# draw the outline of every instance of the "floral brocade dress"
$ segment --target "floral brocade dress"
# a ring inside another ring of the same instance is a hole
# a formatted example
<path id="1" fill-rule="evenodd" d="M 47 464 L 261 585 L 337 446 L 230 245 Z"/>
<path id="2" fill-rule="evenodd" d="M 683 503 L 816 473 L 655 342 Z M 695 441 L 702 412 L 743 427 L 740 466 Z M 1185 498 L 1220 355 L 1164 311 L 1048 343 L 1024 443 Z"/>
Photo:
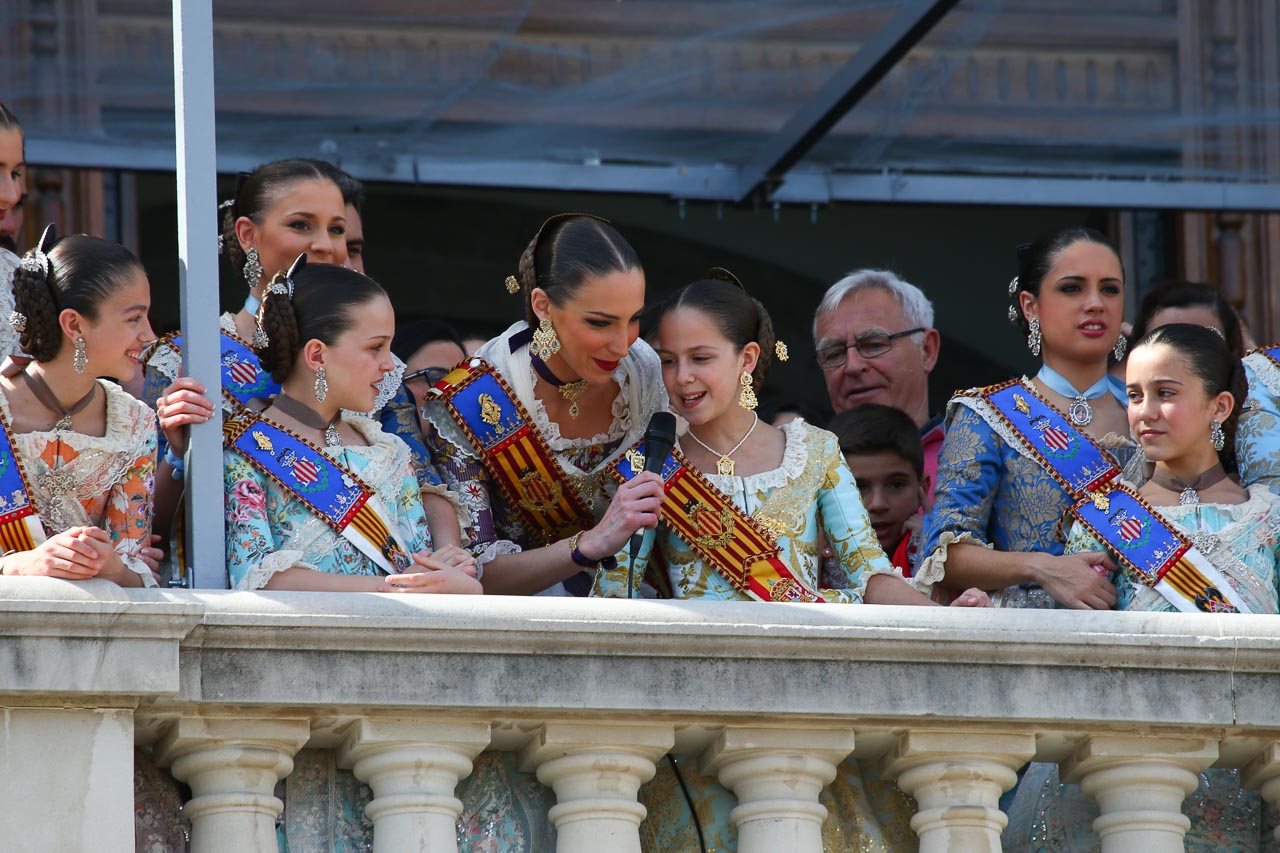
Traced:
<path id="1" fill-rule="evenodd" d="M 157 587 L 156 580 L 140 556 L 142 549 L 150 544 L 155 483 L 156 451 L 156 420 L 153 412 L 110 381 L 99 379 L 97 384 L 106 394 L 106 428 L 103 436 L 93 436 L 67 430 L 39 431 L 9 435 L 25 472 L 31 502 L 39 514 L 46 535 L 51 536 L 75 526 L 96 526 L 107 532 L 123 564 L 139 576 L 144 586 Z M 0 403 L 6 422 L 12 423 L 8 399 L 0 392 Z M 0 496 L 0 512 L 5 508 L 7 496 Z"/>
<path id="2" fill-rule="evenodd" d="M 1022 440 L 1000 421 L 991 404 L 978 395 L 966 394 L 954 396 L 948 406 L 948 428 L 939 460 L 933 511 L 925 518 L 919 564 L 911 582 L 926 593 L 944 578 L 948 547 L 953 544 L 971 544 L 1006 552 L 1039 552 L 1058 556 L 1064 554 L 1064 545 L 1057 532 L 1059 521 L 1075 501 L 1030 454 Z M 1024 583 L 993 592 L 990 599 L 996 607 L 1053 608 L 1054 600 L 1040 587 Z M 1130 438 L 1111 433 L 1097 442 L 1121 471 L 1136 458 L 1137 444 Z"/>
<path id="3" fill-rule="evenodd" d="M 626 450 L 642 438 L 652 413 L 666 409 L 667 401 L 657 355 L 642 339 L 635 342 L 612 375 L 620 390 L 612 406 L 613 419 L 606 433 L 583 439 L 564 438 L 534 394 L 535 376 L 526 345 L 511 346 L 511 338 L 529 328 L 521 321 L 481 347 L 475 355 L 492 365 L 508 384 L 544 438 L 569 481 L 598 521 L 604 514 L 617 488 L 607 468 Z M 476 758 L 472 773 L 458 785 L 457 795 L 464 805 L 458 824 L 459 853 L 541 853 L 555 850 L 556 834 L 547 814 L 555 802 L 554 793 L 531 774 L 519 772 L 513 753 L 488 750 Z M 487 472 L 472 445 L 440 402 L 427 400 L 421 412 L 434 430 L 428 449 L 445 484 L 457 494 L 468 514 L 464 531 L 481 566 L 497 557 L 540 544 Z M 547 595 L 588 594 L 591 576 L 583 573 L 540 594 Z"/>
<path id="4" fill-rule="evenodd" d="M 1242 408 L 1235 441 L 1235 446 L 1241 482 L 1246 487 L 1256 483 L 1267 487 L 1276 494 L 1280 494 L 1280 367 L 1260 351 L 1255 351 L 1244 359 L 1249 386 L 1249 397 Z"/>
<path id="5" fill-rule="evenodd" d="M 261 589 L 273 575 L 295 566 L 339 574 L 379 576 L 385 572 L 344 537 L 336 533 L 298 498 L 261 473 L 238 453 L 227 449 L 224 454 L 227 554 L 229 572 L 234 589 Z M 313 851 L 363 851 L 372 850 L 372 826 L 363 811 L 373 795 L 349 770 L 338 770 L 333 750 L 304 749 L 295 756 L 293 772 L 278 785 L 277 793 L 286 805 L 278 827 L 281 850 L 302 853 Z M 364 481 L 378 496 L 391 524 L 410 553 L 431 548 L 430 536 L 408 447 L 397 437 L 387 434 L 371 418 L 343 413 L 343 417 L 370 445 L 322 449 L 325 454 Z"/>
<path id="6" fill-rule="evenodd" d="M 781 427 L 787 438 L 782 463 L 777 469 L 744 477 L 707 474 L 708 480 L 740 509 L 779 533 L 780 556 L 795 576 L 830 603 L 860 603 L 863 599 L 868 578 L 876 574 L 897 574 L 882 551 L 834 435 L 798 420 Z M 914 801 L 891 783 L 881 779 L 871 763 L 847 759 L 838 766 L 836 779 L 822 791 L 821 801 L 830 814 L 823 827 L 823 849 L 829 853 L 910 853 L 918 849 L 918 839 L 908 823 L 916 810 Z M 676 764 L 690 795 L 687 801 L 670 762 L 659 761 L 655 777 L 641 788 L 639 798 L 649 813 L 640 828 L 643 849 L 649 853 L 700 853 L 688 800 L 694 804 L 709 852 L 728 853 L 737 849 L 737 833 L 730 815 L 738 800 L 714 777 L 698 773 L 690 756 L 676 756 Z M 652 540 L 677 599 L 752 601 L 702 560 L 664 524 Z M 598 571 L 593 595 L 626 597 L 627 561 L 621 554 L 618 569 Z M 836 554 L 837 571 L 823 574 L 824 582 L 839 584 L 836 588 L 820 587 L 819 531 L 823 531 Z M 643 577 L 648 559 L 640 556 L 635 575 Z"/>
<path id="7" fill-rule="evenodd" d="M 1220 570 L 1254 613 L 1277 614 L 1280 570 L 1280 498 L 1259 484 L 1248 488 L 1248 500 L 1237 505 L 1211 504 L 1157 507 L 1157 513 L 1196 540 L 1203 553 Z M 1215 768 L 1201 773 L 1199 786 L 1183 802 L 1183 812 L 1192 822 L 1184 841 L 1187 853 L 1280 853 L 1274 830 L 1280 823 L 1280 810 L 1263 803 L 1257 791 L 1241 789 L 1238 770 Z M 1009 811 L 1010 822 L 1004 833 L 1004 850 L 1024 853 L 1097 853 L 1101 845 L 1091 826 L 1100 813 L 1096 803 L 1075 785 L 1060 784 L 1057 773 L 1029 772 Z M 1176 608 L 1157 592 L 1123 571 L 1112 576 L 1118 592 L 1117 610 L 1172 613 Z M 1082 524 L 1072 526 L 1065 553 L 1107 550 Z M 1054 765 L 1032 765 L 1033 769 Z"/>

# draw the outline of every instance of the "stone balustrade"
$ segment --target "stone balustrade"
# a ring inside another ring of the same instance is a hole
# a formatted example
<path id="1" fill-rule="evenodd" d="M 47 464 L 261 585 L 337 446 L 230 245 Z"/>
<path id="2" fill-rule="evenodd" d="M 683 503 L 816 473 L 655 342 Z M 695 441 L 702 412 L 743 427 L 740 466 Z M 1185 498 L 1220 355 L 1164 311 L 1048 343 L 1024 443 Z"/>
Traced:
<path id="1" fill-rule="evenodd" d="M 1242 768 L 1242 778 L 1272 802 L 1280 799 L 1280 620 L 1273 617 L 973 610 L 523 598 L 160 591 L 124 591 L 102 583 L 6 578 L 0 589 L 0 831 L 7 851 L 132 851 L 133 747 L 139 744 L 192 789 L 187 807 L 194 851 L 275 851 L 276 781 L 290 773 L 298 748 L 327 748 L 371 788 L 376 851 L 454 851 L 455 787 L 483 749 L 511 751 L 554 792 L 559 851 L 637 851 L 644 813 L 635 793 L 672 745 L 736 793 L 740 853 L 820 850 L 821 790 L 847 755 L 873 761 L 919 802 L 913 825 L 925 853 L 1000 850 L 1000 798 L 1027 759 L 1054 762 L 1099 803 L 1103 851 L 1180 851 L 1187 821 L 1179 809 L 1199 770 L 1212 765 Z"/>

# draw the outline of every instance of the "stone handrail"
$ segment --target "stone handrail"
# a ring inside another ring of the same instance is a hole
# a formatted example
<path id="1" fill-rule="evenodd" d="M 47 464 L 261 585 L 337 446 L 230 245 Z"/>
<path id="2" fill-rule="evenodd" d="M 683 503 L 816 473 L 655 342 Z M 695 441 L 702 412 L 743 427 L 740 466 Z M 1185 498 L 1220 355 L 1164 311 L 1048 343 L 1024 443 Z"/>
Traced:
<path id="1" fill-rule="evenodd" d="M 555 792 L 559 851 L 639 850 L 638 826 L 645 813 L 634 793 L 673 744 L 735 791 L 741 853 L 821 850 L 819 792 L 847 754 L 874 761 L 920 804 L 913 823 L 924 851 L 999 851 L 999 798 L 1027 759 L 1055 762 L 1099 802 L 1103 850 L 1181 850 L 1186 824 L 1179 807 L 1200 769 L 1213 765 L 1244 768 L 1244 778 L 1273 802 L 1280 797 L 1280 619 L 1264 616 L 1109 613 L 356 594 L 125 591 L 104 583 L 7 578 L 0 586 L 0 830 L 10 850 L 132 850 L 132 747 L 142 744 L 191 787 L 192 850 L 274 850 L 275 785 L 302 746 L 331 748 L 372 787 L 376 850 L 454 850 L 455 785 L 483 749 L 511 750 Z"/>

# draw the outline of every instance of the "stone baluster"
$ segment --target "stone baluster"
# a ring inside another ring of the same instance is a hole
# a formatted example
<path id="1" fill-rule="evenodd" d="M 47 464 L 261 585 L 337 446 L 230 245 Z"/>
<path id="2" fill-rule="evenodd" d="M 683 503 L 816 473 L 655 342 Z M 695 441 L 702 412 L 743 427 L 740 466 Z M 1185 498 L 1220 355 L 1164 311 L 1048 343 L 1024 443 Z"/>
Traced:
<path id="1" fill-rule="evenodd" d="M 836 777 L 836 765 L 854 750 L 854 735 L 851 729 L 782 729 L 731 727 L 723 731 L 701 756 L 703 772 L 717 774 L 721 783 L 734 791 L 740 804 L 730 813 L 738 831 L 738 853 L 772 853 L 783 850 L 795 853 L 822 853 L 821 829 L 828 810 L 818 802 L 822 788 Z"/>
<path id="2" fill-rule="evenodd" d="M 1152 737 L 1106 734 L 1088 737 L 1062 765 L 1063 781 L 1079 784 L 1084 792 L 1097 800 L 1101 814 L 1094 822 L 1094 830 L 1101 840 L 1102 853 L 1128 853 L 1139 850 L 1149 853 L 1183 853 L 1185 832 L 1190 828 L 1190 821 L 1181 811 L 1182 800 L 1198 785 L 1198 772 L 1210 766 L 1219 757 L 1216 741 L 1199 738 Z"/>
<path id="3" fill-rule="evenodd" d="M 464 722 L 429 722 L 389 719 L 364 719 L 357 721 L 338 751 L 339 766 L 352 768 L 356 777 L 370 785 L 374 795 L 365 812 L 374 825 L 374 853 L 392 853 L 410 850 L 457 851 L 456 822 L 463 805 L 453 794 L 459 781 L 471 773 L 473 760 L 490 742 L 490 726 L 486 723 Z"/>
<path id="4" fill-rule="evenodd" d="M 1274 806 L 1280 806 L 1280 743 L 1270 743 L 1263 752 L 1242 770 L 1242 781 L 1246 786 L 1259 789 L 1263 799 Z M 1276 840 L 1280 841 L 1280 826 L 1273 833 Z"/>
<path id="5" fill-rule="evenodd" d="M 1017 783 L 1017 770 L 1035 754 L 1035 736 L 1030 733 L 924 730 L 907 732 L 883 761 L 885 776 L 896 781 L 900 789 L 916 798 L 919 810 L 910 823 L 920 840 L 920 853 L 1000 853 L 1000 837 L 1008 818 L 998 808 L 1000 795 Z"/>
<path id="6" fill-rule="evenodd" d="M 309 740 L 310 728 L 308 720 L 241 717 L 233 718 L 184 717 L 173 723 L 158 745 L 155 758 L 163 766 L 170 766 L 174 776 L 190 785 L 194 797 L 184 807 L 192 826 L 191 853 L 216 853 L 233 850 L 243 853 L 270 853 L 278 850 L 275 823 L 284 806 L 273 794 L 276 783 L 293 771 L 293 755 Z"/>
<path id="7" fill-rule="evenodd" d="M 536 769 L 538 780 L 554 789 L 558 801 L 548 814 L 557 831 L 557 853 L 595 853 L 606 849 L 612 853 L 640 853 L 639 826 L 647 811 L 636 799 L 640 785 L 655 775 L 655 762 L 674 746 L 674 729 L 670 725 L 550 723 L 543 726 L 523 749 L 520 758 L 522 770 Z"/>

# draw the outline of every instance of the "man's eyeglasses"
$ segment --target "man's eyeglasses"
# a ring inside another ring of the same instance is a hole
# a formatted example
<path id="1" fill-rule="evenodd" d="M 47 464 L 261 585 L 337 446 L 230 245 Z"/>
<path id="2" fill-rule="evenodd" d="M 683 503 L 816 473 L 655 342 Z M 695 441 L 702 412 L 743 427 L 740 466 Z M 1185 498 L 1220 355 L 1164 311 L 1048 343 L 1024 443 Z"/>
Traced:
<path id="1" fill-rule="evenodd" d="M 432 387 L 442 380 L 449 372 L 450 368 L 435 366 L 411 372 L 403 375 L 402 382 L 409 382 L 414 380 L 423 379 Z"/>
<path id="2" fill-rule="evenodd" d="M 923 326 L 908 330 L 891 334 L 877 333 L 869 334 L 847 343 L 829 344 L 818 349 L 816 355 L 819 366 L 824 370 L 833 370 L 843 367 L 847 362 L 847 355 L 850 348 L 856 349 L 860 357 L 867 360 L 883 357 L 893 347 L 893 343 L 900 338 L 927 331 Z"/>

